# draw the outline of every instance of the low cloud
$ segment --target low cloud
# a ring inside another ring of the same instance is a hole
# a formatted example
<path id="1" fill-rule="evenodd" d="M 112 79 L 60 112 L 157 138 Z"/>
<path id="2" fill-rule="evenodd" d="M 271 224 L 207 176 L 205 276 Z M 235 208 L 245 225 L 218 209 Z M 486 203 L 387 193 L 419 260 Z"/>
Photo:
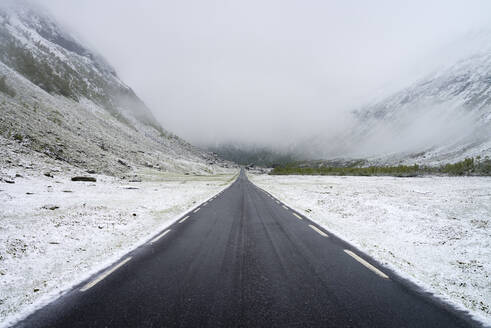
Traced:
<path id="1" fill-rule="evenodd" d="M 383 1 L 218 1 L 150 1 L 138 2 L 127 0 L 95 1 L 38 0 L 75 34 L 108 59 L 122 77 L 148 105 L 165 128 L 196 144 L 204 146 L 225 143 L 255 144 L 283 148 L 318 135 L 326 137 L 340 135 L 350 127 L 350 112 L 374 97 L 390 93 L 439 64 L 442 59 L 438 50 L 474 30 L 488 26 L 491 21 L 491 1 L 417 1 L 405 2 Z"/>

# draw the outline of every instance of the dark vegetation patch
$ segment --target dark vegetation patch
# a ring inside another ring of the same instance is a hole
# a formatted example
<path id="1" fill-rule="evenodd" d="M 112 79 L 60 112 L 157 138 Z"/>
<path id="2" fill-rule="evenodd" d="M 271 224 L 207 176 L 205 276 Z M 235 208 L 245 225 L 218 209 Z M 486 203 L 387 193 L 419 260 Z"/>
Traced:
<path id="1" fill-rule="evenodd" d="M 248 165 L 253 164 L 257 166 L 272 167 L 278 165 L 284 165 L 298 160 L 298 157 L 293 154 L 285 152 L 278 152 L 269 147 L 254 147 L 240 146 L 229 144 L 211 147 L 208 147 L 207 150 L 215 153 L 223 159 L 231 161 L 241 165 Z"/>
<path id="2" fill-rule="evenodd" d="M 483 160 L 480 156 L 475 158 L 466 158 L 465 160 L 455 163 L 447 164 L 439 166 L 424 166 L 415 164 L 410 166 L 405 165 L 391 166 L 308 166 L 304 163 L 291 163 L 284 165 L 278 165 L 269 173 L 272 175 L 325 175 L 348 176 L 386 176 L 409 177 L 428 175 L 465 176 L 491 176 L 491 160 L 488 156 Z"/>

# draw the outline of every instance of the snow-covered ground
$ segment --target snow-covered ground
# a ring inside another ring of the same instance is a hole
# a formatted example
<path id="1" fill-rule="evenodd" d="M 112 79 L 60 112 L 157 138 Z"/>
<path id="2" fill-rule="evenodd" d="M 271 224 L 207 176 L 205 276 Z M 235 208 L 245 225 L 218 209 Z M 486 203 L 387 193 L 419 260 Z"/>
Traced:
<path id="1" fill-rule="evenodd" d="M 98 182 L 72 182 L 69 175 L 63 170 L 53 173 L 53 178 L 45 176 L 37 170 L 29 171 L 22 167 L 0 168 L 0 176 L 4 181 L 0 181 L 0 321 L 4 323 L 32 309 L 59 295 L 65 289 L 115 260 L 169 225 L 184 212 L 206 200 L 230 184 L 237 170 L 230 170 L 230 174 L 204 176 L 176 175 L 150 170 L 137 174 L 143 182 L 133 182 L 103 175 L 94 175 Z"/>
<path id="2" fill-rule="evenodd" d="M 298 210 L 333 233 L 351 243 L 401 275 L 409 279 L 438 296 L 468 311 L 487 324 L 491 324 L 491 178 L 469 177 L 435 177 L 413 178 L 376 177 L 285 176 L 251 175 L 251 181 Z"/>

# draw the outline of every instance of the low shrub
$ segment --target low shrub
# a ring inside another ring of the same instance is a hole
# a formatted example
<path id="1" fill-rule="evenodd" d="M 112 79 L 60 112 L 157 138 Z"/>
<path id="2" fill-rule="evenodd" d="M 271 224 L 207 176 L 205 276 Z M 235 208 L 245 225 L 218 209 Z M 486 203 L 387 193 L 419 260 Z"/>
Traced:
<path id="1" fill-rule="evenodd" d="M 437 167 L 421 166 L 416 164 L 409 166 L 405 165 L 391 166 L 345 167 L 328 167 L 330 166 L 310 167 L 300 166 L 294 163 L 283 165 L 278 165 L 269 173 L 272 175 L 327 175 L 350 176 L 387 176 L 410 177 L 432 174 L 440 174 L 452 176 L 483 175 L 491 175 L 491 161 L 489 158 L 482 160 L 479 158 L 466 158 L 465 160 L 455 163 L 442 165 Z"/>

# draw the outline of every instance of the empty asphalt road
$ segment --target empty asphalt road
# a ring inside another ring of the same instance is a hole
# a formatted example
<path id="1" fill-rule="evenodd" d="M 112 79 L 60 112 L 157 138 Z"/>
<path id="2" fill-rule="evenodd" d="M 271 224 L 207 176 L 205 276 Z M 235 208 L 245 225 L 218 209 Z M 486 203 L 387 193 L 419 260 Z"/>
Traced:
<path id="1" fill-rule="evenodd" d="M 235 183 L 212 199 L 187 214 L 167 229 L 152 236 L 147 243 L 128 254 L 105 270 L 95 275 L 55 301 L 18 323 L 18 327 L 443 327 L 447 328 L 477 326 L 472 320 L 419 291 L 365 255 L 286 206 L 252 184 L 242 172 Z"/>

